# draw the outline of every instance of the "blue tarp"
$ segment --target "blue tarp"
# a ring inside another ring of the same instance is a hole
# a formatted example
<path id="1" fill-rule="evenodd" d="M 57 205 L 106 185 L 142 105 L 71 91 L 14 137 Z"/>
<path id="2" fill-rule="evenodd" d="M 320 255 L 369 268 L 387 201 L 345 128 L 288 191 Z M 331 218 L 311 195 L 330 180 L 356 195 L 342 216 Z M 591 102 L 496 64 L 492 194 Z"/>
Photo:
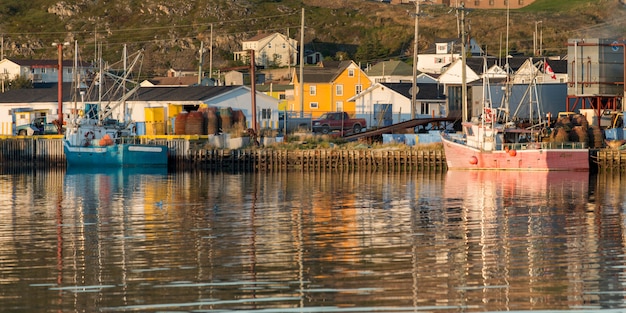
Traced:
<path id="1" fill-rule="evenodd" d="M 438 131 L 430 131 L 429 133 L 411 134 L 383 134 L 383 144 L 403 143 L 409 146 L 414 146 L 417 144 L 427 144 L 431 143 L 442 142 Z"/>
<path id="2" fill-rule="evenodd" d="M 613 128 L 611 129 L 607 129 L 603 132 L 605 132 L 605 138 L 608 140 L 622 140 L 626 137 L 625 134 L 625 129 L 621 128 Z"/>

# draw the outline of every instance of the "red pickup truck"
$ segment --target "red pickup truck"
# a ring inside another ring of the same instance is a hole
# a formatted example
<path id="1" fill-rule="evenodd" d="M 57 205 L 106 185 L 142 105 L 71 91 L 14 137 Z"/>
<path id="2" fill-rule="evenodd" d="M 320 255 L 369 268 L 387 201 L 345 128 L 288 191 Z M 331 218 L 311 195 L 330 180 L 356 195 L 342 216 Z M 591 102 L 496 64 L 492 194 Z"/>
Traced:
<path id="1" fill-rule="evenodd" d="M 366 127 L 366 123 L 365 119 L 361 118 L 352 118 L 345 112 L 330 112 L 322 115 L 319 118 L 312 121 L 312 128 L 313 132 L 320 132 L 324 134 L 328 134 L 330 132 L 335 130 L 346 131 L 350 130 L 354 133 L 358 133 L 362 131 Z"/>

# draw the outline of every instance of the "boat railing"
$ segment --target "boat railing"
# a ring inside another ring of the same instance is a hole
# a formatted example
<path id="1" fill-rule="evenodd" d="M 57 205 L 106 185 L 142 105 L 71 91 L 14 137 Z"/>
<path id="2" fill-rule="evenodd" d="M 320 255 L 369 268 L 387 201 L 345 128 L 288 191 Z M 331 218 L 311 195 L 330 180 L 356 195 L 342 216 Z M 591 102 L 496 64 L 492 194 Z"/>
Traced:
<path id="1" fill-rule="evenodd" d="M 587 149 L 588 147 L 587 143 L 581 142 L 530 142 L 526 143 L 509 143 L 501 144 L 501 147 L 498 147 L 502 150 L 517 150 L 540 149 Z"/>

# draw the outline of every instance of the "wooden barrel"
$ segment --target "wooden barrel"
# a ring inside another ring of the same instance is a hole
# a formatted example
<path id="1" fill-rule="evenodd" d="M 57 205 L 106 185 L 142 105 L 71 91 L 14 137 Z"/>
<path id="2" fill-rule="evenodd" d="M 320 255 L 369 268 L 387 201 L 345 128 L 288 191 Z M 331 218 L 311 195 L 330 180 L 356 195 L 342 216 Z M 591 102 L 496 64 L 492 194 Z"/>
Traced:
<path id="1" fill-rule="evenodd" d="M 185 134 L 186 126 L 186 121 L 188 116 L 188 112 L 180 112 L 176 117 L 174 123 L 174 133 L 177 135 L 183 135 Z"/>
<path id="2" fill-rule="evenodd" d="M 232 113 L 232 121 L 233 125 L 240 124 L 244 130 L 246 127 L 246 117 L 242 110 L 233 110 Z"/>
<path id="3" fill-rule="evenodd" d="M 213 135 L 218 134 L 219 130 L 219 119 L 217 114 L 217 110 L 215 108 L 211 109 L 210 109 L 205 112 L 206 116 L 206 133 L 209 135 Z"/>
<path id="4" fill-rule="evenodd" d="M 203 113 L 198 111 L 191 111 L 188 115 L 186 121 L 185 130 L 185 134 L 190 135 L 202 135 L 204 127 L 203 128 L 204 118 Z"/>
<path id="5" fill-rule="evenodd" d="M 219 111 L 220 120 L 221 124 L 222 131 L 225 132 L 229 131 L 232 127 L 232 108 L 228 107 L 226 108 L 221 108 Z"/>

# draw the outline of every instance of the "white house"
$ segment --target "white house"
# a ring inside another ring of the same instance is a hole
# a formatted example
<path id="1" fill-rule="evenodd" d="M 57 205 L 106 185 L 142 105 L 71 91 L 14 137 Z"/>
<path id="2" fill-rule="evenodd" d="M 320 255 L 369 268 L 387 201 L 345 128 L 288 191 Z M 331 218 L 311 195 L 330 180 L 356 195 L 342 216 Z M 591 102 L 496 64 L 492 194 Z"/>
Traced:
<path id="1" fill-rule="evenodd" d="M 279 33 L 274 33 L 268 34 L 267 33 L 257 35 L 247 40 L 242 42 L 242 51 L 236 52 L 234 54 L 234 59 L 236 60 L 247 62 L 249 59 L 249 51 L 254 49 L 255 61 L 256 66 L 270 67 L 275 66 L 282 67 L 297 64 L 298 54 L 297 41 Z"/>
<path id="2" fill-rule="evenodd" d="M 462 85 L 462 77 L 463 71 L 462 60 L 458 59 L 453 62 L 450 66 L 446 67 L 438 79 L 439 83 L 446 85 Z M 472 69 L 466 61 L 465 77 L 467 83 L 480 79 L 481 77 L 477 72 Z"/>
<path id="3" fill-rule="evenodd" d="M 58 82 L 58 60 L 28 60 L 6 59 L 0 60 L 0 79 L 7 80 L 11 80 L 17 77 L 27 78 L 34 83 L 54 83 Z M 74 78 L 74 60 L 63 60 L 63 82 L 72 82 Z M 93 72 L 93 67 L 89 64 L 81 61 L 78 65 L 77 71 L 82 81 Z"/>
<path id="4" fill-rule="evenodd" d="M 461 49 L 459 45 L 460 39 L 440 39 L 436 41 L 433 48 L 429 49 L 429 51 L 421 53 L 418 56 L 417 69 L 421 72 L 435 74 L 441 74 L 446 66 L 460 59 L 460 55 Z M 484 51 L 482 50 L 474 39 L 470 39 L 470 43 L 466 48 L 468 53 L 475 56 L 484 54 Z"/>
<path id="5" fill-rule="evenodd" d="M 409 120 L 411 119 L 412 83 L 375 83 L 372 86 L 351 98 L 348 101 L 356 102 L 356 107 L 359 108 L 359 112 L 365 112 L 359 116 L 367 119 L 368 125 L 376 127 L 385 126 Z M 437 117 L 447 117 L 446 100 L 441 91 L 439 84 L 427 84 L 417 84 L 416 104 L 414 114 L 416 118 Z"/>

